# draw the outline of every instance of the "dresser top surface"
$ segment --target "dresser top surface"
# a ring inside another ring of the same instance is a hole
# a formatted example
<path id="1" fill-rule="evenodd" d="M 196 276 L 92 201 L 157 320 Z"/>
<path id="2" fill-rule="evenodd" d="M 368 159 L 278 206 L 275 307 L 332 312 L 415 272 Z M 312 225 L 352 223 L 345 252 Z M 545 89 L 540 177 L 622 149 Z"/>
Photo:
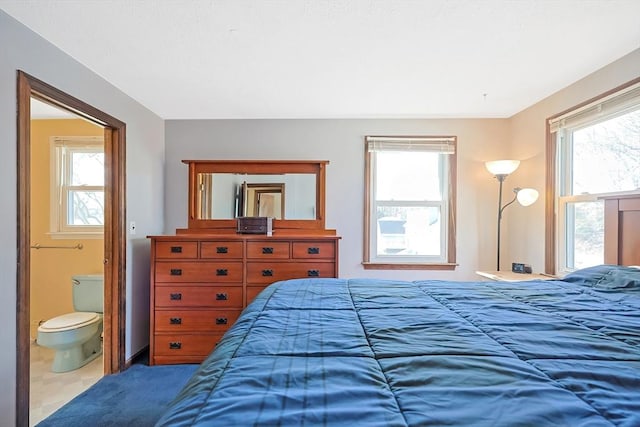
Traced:
<path id="1" fill-rule="evenodd" d="M 244 240 L 248 241 L 257 240 L 290 241 L 294 240 L 299 241 L 338 240 L 342 237 L 335 235 L 322 235 L 318 234 L 302 235 L 275 235 L 270 236 L 263 234 L 177 234 L 175 235 L 152 235 L 146 237 L 154 240 L 161 241 L 223 241 L 227 240 L 232 241 Z"/>

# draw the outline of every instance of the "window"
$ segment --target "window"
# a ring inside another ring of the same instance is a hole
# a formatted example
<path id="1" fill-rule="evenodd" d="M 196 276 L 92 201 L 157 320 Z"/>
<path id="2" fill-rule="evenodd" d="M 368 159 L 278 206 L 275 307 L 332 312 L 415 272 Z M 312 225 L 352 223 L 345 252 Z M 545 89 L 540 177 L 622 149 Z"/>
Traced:
<path id="1" fill-rule="evenodd" d="M 76 239 L 79 233 L 89 236 L 102 237 L 104 220 L 104 150 L 102 137 L 52 137 L 51 144 L 52 163 L 51 168 L 51 216 L 50 227 L 52 236 L 63 238 L 69 236 Z"/>
<path id="2" fill-rule="evenodd" d="M 557 273 L 563 274 L 573 270 L 604 263 L 604 209 L 603 196 L 638 192 L 640 188 L 640 82 L 550 120 L 550 129 L 555 149 L 557 167 L 555 180 L 556 228 L 555 246 Z"/>
<path id="3" fill-rule="evenodd" d="M 456 137 L 381 137 L 367 136 L 366 141 L 366 154 L 365 255 L 364 268 L 433 268 L 452 269 L 455 263 L 455 232 L 454 228 L 455 208 L 455 195 Z"/>

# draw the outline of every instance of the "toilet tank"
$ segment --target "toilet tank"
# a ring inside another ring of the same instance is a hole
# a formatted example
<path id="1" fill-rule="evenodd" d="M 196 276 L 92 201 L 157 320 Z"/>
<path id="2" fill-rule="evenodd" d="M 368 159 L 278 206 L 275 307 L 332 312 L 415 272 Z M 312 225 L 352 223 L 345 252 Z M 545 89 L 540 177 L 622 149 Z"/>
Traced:
<path id="1" fill-rule="evenodd" d="M 72 276 L 72 283 L 73 305 L 76 311 L 103 313 L 104 287 L 104 280 L 103 275 L 99 275 L 76 275 Z"/>

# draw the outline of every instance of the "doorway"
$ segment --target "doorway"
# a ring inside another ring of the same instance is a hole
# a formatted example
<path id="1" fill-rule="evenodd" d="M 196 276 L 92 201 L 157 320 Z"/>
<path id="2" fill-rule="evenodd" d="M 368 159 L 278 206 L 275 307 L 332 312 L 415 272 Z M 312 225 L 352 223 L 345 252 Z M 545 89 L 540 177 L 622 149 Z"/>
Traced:
<path id="1" fill-rule="evenodd" d="M 104 193 L 104 295 L 103 371 L 105 375 L 122 371 L 124 365 L 125 303 L 126 218 L 125 211 L 125 145 L 126 125 L 113 117 L 23 72 L 18 70 L 18 118 L 17 159 L 18 163 L 17 262 L 17 310 L 16 425 L 27 425 L 29 420 L 30 336 L 30 275 L 31 259 L 30 255 L 31 237 L 30 230 L 31 206 L 30 158 L 31 152 L 31 97 L 72 113 L 104 128 L 104 160 L 105 170 Z"/>

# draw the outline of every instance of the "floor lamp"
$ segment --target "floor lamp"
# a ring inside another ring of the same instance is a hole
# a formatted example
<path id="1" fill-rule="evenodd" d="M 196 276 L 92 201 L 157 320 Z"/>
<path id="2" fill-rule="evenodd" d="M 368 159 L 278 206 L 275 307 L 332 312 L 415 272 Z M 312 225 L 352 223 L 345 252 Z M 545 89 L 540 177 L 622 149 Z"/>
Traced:
<path id="1" fill-rule="evenodd" d="M 523 206 L 528 206 L 534 203 L 538 197 L 538 191 L 530 188 L 521 188 L 517 187 L 513 189 L 514 195 L 513 199 L 504 205 L 502 205 L 502 191 L 503 183 L 507 176 L 514 172 L 518 167 L 521 161 L 515 160 L 499 160 L 495 161 L 490 161 L 485 163 L 487 170 L 492 173 L 499 183 L 498 215 L 497 224 L 497 271 L 500 271 L 500 259 L 501 225 L 502 215 L 505 208 L 512 204 L 517 200 Z"/>

